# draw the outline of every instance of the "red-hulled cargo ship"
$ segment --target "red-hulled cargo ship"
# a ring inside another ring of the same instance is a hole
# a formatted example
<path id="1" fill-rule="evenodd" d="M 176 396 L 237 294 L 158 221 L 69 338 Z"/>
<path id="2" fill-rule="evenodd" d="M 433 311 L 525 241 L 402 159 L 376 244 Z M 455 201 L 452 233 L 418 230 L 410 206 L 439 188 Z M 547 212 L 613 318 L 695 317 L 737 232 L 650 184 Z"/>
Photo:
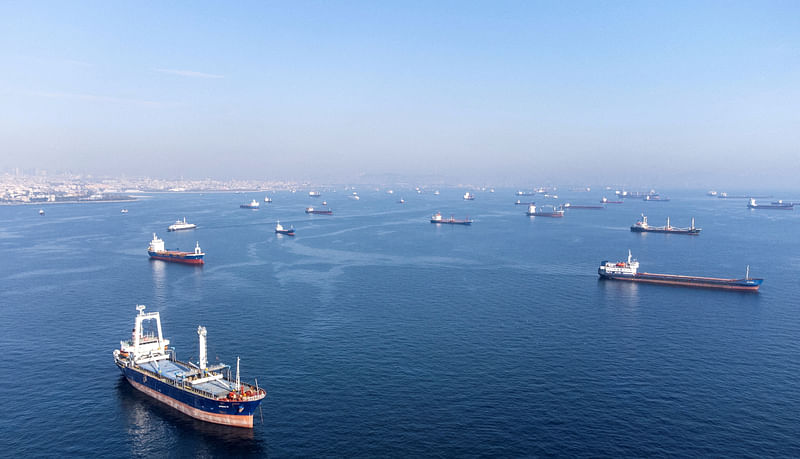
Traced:
<path id="1" fill-rule="evenodd" d="M 194 252 L 185 252 L 174 250 L 166 250 L 165 245 L 163 240 L 157 237 L 155 232 L 148 248 L 148 254 L 151 259 L 188 264 L 204 264 L 204 255 L 197 242 Z"/>

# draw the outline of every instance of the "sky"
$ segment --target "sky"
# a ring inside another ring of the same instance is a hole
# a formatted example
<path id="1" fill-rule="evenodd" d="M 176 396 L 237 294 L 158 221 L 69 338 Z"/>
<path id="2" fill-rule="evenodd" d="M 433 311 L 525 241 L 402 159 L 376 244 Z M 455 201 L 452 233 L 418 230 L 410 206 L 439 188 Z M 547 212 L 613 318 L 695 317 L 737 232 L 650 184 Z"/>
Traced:
<path id="1" fill-rule="evenodd" d="M 444 177 L 452 181 L 498 184 L 626 184 L 696 187 L 728 186 L 797 187 L 800 170 L 800 2 L 794 1 L 546 1 L 380 1 L 206 2 L 0 1 L 0 169 L 35 168 L 111 175 L 316 180 L 342 183 L 366 176 Z"/>

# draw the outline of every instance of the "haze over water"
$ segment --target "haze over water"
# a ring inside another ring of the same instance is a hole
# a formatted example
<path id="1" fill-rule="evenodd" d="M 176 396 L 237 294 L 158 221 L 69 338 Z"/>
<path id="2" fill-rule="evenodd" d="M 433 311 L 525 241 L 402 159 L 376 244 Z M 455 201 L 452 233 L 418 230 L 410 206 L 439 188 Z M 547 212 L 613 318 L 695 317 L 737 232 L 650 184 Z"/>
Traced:
<path id="1" fill-rule="evenodd" d="M 0 171 L 16 168 L 113 175 L 202 178 L 286 179 L 349 184 L 365 174 L 444 177 L 446 183 L 489 183 L 493 185 L 618 183 L 639 186 L 703 188 L 792 188 L 800 170 L 798 117 L 800 68 L 800 5 L 796 2 L 460 2 L 207 3 L 146 5 L 87 1 L 78 3 L 3 2 L 0 9 Z"/>
<path id="2" fill-rule="evenodd" d="M 799 242 L 790 230 L 800 217 L 796 211 L 750 211 L 741 200 L 712 199 L 701 192 L 663 192 L 673 200 L 656 204 L 633 200 L 601 210 L 570 210 L 563 219 L 526 218 L 511 189 L 476 193 L 476 201 L 463 202 L 461 189 L 443 189 L 440 196 L 396 190 L 395 196 L 359 189 L 360 202 L 327 190 L 317 201 L 302 193 L 269 193 L 275 201 L 255 212 L 237 207 L 264 194 L 162 194 L 130 203 L 50 205 L 42 218 L 32 206 L 0 206 L 0 322 L 6 325 L 0 339 L 5 371 L 0 372 L 0 449 L 10 456 L 274 455 L 279 456 L 561 455 L 576 456 L 797 456 L 799 421 L 797 280 L 800 276 Z M 182 359 L 197 358 L 197 325 L 207 326 L 210 360 L 232 363 L 241 355 L 243 377 L 268 389 L 262 415 L 251 432 L 199 423 L 169 410 L 132 389 L 115 367 L 110 353 L 130 332 L 137 302 L 161 313 L 165 333 Z M 740 277 L 749 263 L 752 276 L 766 279 L 759 294 L 598 281 L 596 271 L 600 260 L 623 260 L 629 248 L 648 272 Z M 144 249 L 155 231 L 170 248 L 191 249 L 196 240 L 207 254 L 205 266 L 197 268 L 148 260 Z M 668 215 L 675 226 L 694 218 L 703 231 L 699 237 L 631 233 L 628 228 L 642 212 L 659 225 Z M 438 227 L 427 220 L 435 211 L 476 220 L 471 227 Z M 561 202 L 596 203 L 603 193 L 559 193 Z M 199 225 L 197 230 L 167 234 L 166 227 L 181 216 Z M 308 216 L 302 208 L 327 200 L 334 216 Z M 275 220 L 298 229 L 295 239 L 273 234 Z"/>

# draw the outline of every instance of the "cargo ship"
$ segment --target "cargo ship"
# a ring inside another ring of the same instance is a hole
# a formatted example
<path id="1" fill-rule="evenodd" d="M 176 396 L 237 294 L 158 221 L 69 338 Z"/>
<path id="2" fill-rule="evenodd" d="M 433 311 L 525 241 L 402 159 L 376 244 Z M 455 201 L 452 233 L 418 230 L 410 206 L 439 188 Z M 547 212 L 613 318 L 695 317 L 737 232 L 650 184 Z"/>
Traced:
<path id="1" fill-rule="evenodd" d="M 197 330 L 199 341 L 199 359 L 197 363 L 177 360 L 174 348 L 169 347 L 170 341 L 163 337 L 159 312 L 144 313 L 145 305 L 137 305 L 138 314 L 135 318 L 134 326 L 130 341 L 120 341 L 120 348 L 113 351 L 114 361 L 127 381 L 136 389 L 176 410 L 193 418 L 212 423 L 253 429 L 253 416 L 267 392 L 258 386 L 257 379 L 255 385 L 241 382 L 239 369 L 240 361 L 237 357 L 235 381 L 231 376 L 231 367 L 221 363 L 209 366 L 207 359 L 206 338 L 207 332 L 205 327 L 199 326 Z"/>
<path id="2" fill-rule="evenodd" d="M 187 252 L 168 250 L 165 249 L 165 245 L 163 240 L 157 237 L 155 232 L 148 248 L 148 254 L 150 258 L 164 261 L 191 264 L 204 264 L 204 254 L 201 250 L 197 242 L 194 252 Z"/>
<path id="3" fill-rule="evenodd" d="M 467 192 L 463 195 L 463 199 L 466 200 L 474 200 L 475 198 L 473 194 L 469 192 Z"/>
<path id="4" fill-rule="evenodd" d="M 275 233 L 282 234 L 290 236 L 294 236 L 295 234 L 295 230 L 292 226 L 288 229 L 287 229 L 282 226 L 279 221 L 278 221 L 275 228 Z"/>
<path id="5" fill-rule="evenodd" d="M 308 193 L 309 197 L 319 197 L 321 196 L 321 192 L 317 191 L 311 191 Z"/>
<path id="6" fill-rule="evenodd" d="M 521 200 L 517 200 L 515 203 L 515 205 L 523 205 L 528 206 L 533 205 L 536 203 L 534 202 L 522 202 Z"/>
<path id="7" fill-rule="evenodd" d="M 605 197 L 604 196 L 601 200 L 601 203 L 606 204 L 621 204 L 624 202 L 622 201 L 616 200 L 618 201 L 612 201 Z"/>
<path id="8" fill-rule="evenodd" d="M 671 227 L 669 217 L 667 217 L 666 224 L 667 225 L 658 227 L 649 225 L 646 216 L 642 214 L 642 219 L 630 227 L 631 232 L 644 232 L 667 233 L 678 234 L 699 235 L 701 228 L 696 228 L 695 225 L 694 218 L 692 218 L 690 226 L 685 228 L 675 227 Z"/>
<path id="9" fill-rule="evenodd" d="M 260 205 L 254 198 L 250 203 L 246 204 L 242 204 L 241 203 L 240 208 L 249 209 L 257 209 L 261 206 Z"/>
<path id="10" fill-rule="evenodd" d="M 271 203 L 273 202 L 271 198 L 269 196 L 265 196 L 264 201 L 266 203 Z"/>
<path id="11" fill-rule="evenodd" d="M 562 207 L 548 206 L 548 210 L 544 210 L 541 206 L 537 211 L 537 207 L 535 205 L 531 204 L 528 208 L 526 215 L 531 216 L 554 217 L 563 217 L 565 212 Z"/>
<path id="12" fill-rule="evenodd" d="M 470 225 L 474 221 L 468 218 L 462 220 L 457 220 L 452 216 L 447 219 L 443 218 L 440 212 L 438 212 L 431 217 L 430 222 L 436 224 L 447 224 L 466 225 Z"/>
<path id="13" fill-rule="evenodd" d="M 670 199 L 665 197 L 662 197 L 657 194 L 651 194 L 646 196 L 642 199 L 645 201 L 664 202 L 670 201 Z"/>
<path id="14" fill-rule="evenodd" d="M 182 221 L 180 220 L 177 221 L 173 224 L 168 227 L 168 231 L 175 231 L 193 229 L 197 227 L 197 225 L 195 224 L 190 224 L 186 222 L 186 218 L 184 217 Z"/>
<path id="15" fill-rule="evenodd" d="M 517 191 L 516 194 L 516 196 L 535 196 L 536 192 L 535 191 L 531 192 L 527 191 Z"/>
<path id="16" fill-rule="evenodd" d="M 681 286 L 726 289 L 744 291 L 757 291 L 764 280 L 749 277 L 749 265 L 746 270 L 746 276 L 740 279 L 691 276 L 638 272 L 639 262 L 633 259 L 629 250 L 627 261 L 614 263 L 606 261 L 601 262 L 598 272 L 601 279 L 619 280 Z"/>
<path id="17" fill-rule="evenodd" d="M 601 205 L 575 205 L 570 203 L 566 203 L 562 206 L 565 208 L 572 209 L 585 209 L 600 210 L 605 209 L 605 207 Z"/>
<path id="18" fill-rule="evenodd" d="M 332 215 L 332 211 L 328 209 L 318 210 L 313 208 L 313 207 L 309 207 L 305 209 L 305 213 L 310 214 L 331 215 Z"/>
<path id="19" fill-rule="evenodd" d="M 762 209 L 785 210 L 793 210 L 793 203 L 784 203 L 780 201 L 778 203 L 768 204 L 770 205 L 757 204 L 755 198 L 750 198 L 749 202 L 747 207 L 751 209 Z"/>

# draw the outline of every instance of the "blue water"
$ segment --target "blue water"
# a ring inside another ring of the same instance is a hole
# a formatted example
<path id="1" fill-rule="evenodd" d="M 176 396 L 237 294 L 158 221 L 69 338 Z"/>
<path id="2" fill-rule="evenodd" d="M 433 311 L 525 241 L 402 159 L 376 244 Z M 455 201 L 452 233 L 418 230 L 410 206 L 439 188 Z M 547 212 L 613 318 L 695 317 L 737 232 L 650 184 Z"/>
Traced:
<path id="1" fill-rule="evenodd" d="M 671 192 L 671 202 L 628 201 L 601 211 L 571 209 L 563 219 L 528 218 L 511 190 L 476 192 L 476 201 L 464 202 L 456 189 L 434 194 L 361 192 L 361 201 L 348 200 L 344 191 L 313 199 L 302 193 L 269 193 L 275 201 L 254 212 L 237 206 L 265 193 L 154 195 L 136 202 L 48 205 L 42 218 L 32 206 L 0 207 L 0 413 L 0 450 L 4 456 L 405 456 L 552 455 L 575 456 L 800 456 L 800 302 L 797 295 L 800 282 L 800 211 L 747 210 L 743 201 L 708 198 L 701 192 Z M 176 413 L 132 389 L 114 366 L 111 353 L 130 332 L 137 302 L 161 313 L 165 333 L 182 359 L 197 358 L 197 325 L 207 326 L 210 360 L 232 363 L 241 355 L 244 380 L 257 382 L 269 391 L 252 431 L 205 424 Z M 648 272 L 742 277 L 748 263 L 753 276 L 766 278 L 759 294 L 598 281 L 596 272 L 599 261 L 625 259 L 629 248 Z M 191 250 L 197 240 L 206 254 L 206 266 L 196 267 L 148 260 L 145 249 L 155 231 L 169 247 Z M 692 216 L 703 230 L 700 236 L 631 233 L 628 228 L 643 211 L 653 224 L 687 225 Z M 427 220 L 435 211 L 476 220 L 472 227 L 431 225 Z M 302 208 L 327 199 L 334 216 L 305 215 Z M 165 227 L 184 215 L 199 229 L 168 234 Z M 559 193 L 572 203 L 595 203 L 602 193 Z M 272 231 L 276 220 L 297 229 L 297 237 L 276 236 Z"/>

